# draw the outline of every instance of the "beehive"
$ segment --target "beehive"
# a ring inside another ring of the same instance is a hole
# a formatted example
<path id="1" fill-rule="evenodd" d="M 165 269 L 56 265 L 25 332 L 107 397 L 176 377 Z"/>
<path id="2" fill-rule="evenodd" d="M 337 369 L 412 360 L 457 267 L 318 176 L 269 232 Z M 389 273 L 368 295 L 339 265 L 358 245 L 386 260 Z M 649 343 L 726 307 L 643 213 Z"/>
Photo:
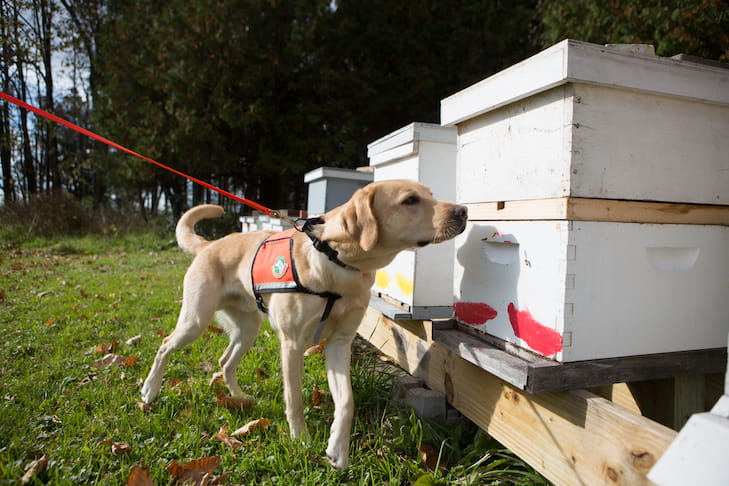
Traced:
<path id="1" fill-rule="evenodd" d="M 436 198 L 453 201 L 455 196 L 456 129 L 425 123 L 413 123 L 368 145 L 368 156 L 374 171 L 374 181 L 398 179 L 414 180 L 429 186 Z M 445 318 L 452 316 L 453 294 L 453 241 L 401 252 L 390 265 L 378 271 L 374 291 L 386 297 L 396 304 L 408 317 L 418 319 Z"/>
<path id="2" fill-rule="evenodd" d="M 456 240 L 454 292 L 457 320 L 487 334 L 563 362 L 721 347 L 729 326 L 729 218 L 729 70 L 716 67 L 567 40 L 442 101 L 442 123 L 458 127 L 457 200 L 469 206 L 471 222 L 466 232 Z"/>

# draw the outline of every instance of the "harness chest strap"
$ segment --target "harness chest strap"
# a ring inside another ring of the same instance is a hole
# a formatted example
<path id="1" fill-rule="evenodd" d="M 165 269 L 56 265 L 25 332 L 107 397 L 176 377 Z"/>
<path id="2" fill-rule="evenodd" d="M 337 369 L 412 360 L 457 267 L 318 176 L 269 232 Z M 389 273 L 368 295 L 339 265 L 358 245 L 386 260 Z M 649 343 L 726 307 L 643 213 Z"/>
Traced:
<path id="1" fill-rule="evenodd" d="M 251 273 L 254 293 L 258 307 L 262 312 L 267 313 L 262 294 L 282 292 L 293 292 L 317 295 L 327 300 L 324 310 L 315 333 L 314 344 L 318 344 L 325 324 L 334 304 L 342 296 L 333 292 L 316 292 L 306 287 L 300 282 L 293 257 L 293 236 L 296 231 L 302 231 L 297 228 L 292 228 L 283 232 L 272 235 L 260 244 L 254 257 Z M 317 239 L 333 252 L 336 259 L 336 253 L 325 243 Z M 331 261 L 333 256 L 327 254 Z M 311 239 L 310 231 L 306 231 Z M 320 251 L 314 243 L 315 248 Z"/>

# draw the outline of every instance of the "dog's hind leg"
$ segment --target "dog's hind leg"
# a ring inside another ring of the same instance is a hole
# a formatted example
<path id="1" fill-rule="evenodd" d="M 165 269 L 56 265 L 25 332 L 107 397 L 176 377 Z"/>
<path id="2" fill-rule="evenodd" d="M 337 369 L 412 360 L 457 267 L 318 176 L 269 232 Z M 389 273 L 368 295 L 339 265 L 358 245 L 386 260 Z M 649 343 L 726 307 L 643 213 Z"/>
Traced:
<path id="1" fill-rule="evenodd" d="M 231 393 L 236 396 L 244 396 L 236 377 L 236 370 L 243 355 L 252 345 L 259 331 L 262 320 L 259 311 L 247 312 L 232 308 L 226 308 L 216 314 L 217 320 L 228 333 L 230 341 L 228 346 L 219 360 L 223 378 Z"/>
<path id="2" fill-rule="evenodd" d="M 142 400 L 148 404 L 152 402 L 160 390 L 165 367 L 171 353 L 194 341 L 204 332 L 211 320 L 217 303 L 215 298 L 216 294 L 216 289 L 208 287 L 207 291 L 198 291 L 201 286 L 188 292 L 186 287 L 185 294 L 193 296 L 189 299 L 184 296 L 181 310 L 176 327 L 172 334 L 165 338 L 156 355 L 152 366 L 142 388 Z"/>

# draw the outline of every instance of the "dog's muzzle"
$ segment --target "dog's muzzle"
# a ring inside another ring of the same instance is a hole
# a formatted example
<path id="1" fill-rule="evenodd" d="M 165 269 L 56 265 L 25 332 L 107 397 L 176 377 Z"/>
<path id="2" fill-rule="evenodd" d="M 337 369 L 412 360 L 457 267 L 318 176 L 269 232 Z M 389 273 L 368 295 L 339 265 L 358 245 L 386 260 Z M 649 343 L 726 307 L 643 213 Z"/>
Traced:
<path id="1" fill-rule="evenodd" d="M 454 205 L 450 210 L 450 217 L 443 229 L 430 241 L 423 241 L 416 243 L 420 248 L 428 245 L 442 242 L 450 239 L 462 233 L 466 228 L 468 217 L 468 207 L 461 205 Z"/>

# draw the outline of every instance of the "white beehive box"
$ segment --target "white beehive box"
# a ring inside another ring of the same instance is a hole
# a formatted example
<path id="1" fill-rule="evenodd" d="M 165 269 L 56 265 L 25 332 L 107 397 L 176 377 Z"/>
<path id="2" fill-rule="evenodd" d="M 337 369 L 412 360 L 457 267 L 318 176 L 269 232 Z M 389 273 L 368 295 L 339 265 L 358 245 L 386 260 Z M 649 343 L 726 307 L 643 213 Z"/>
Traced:
<path id="1" fill-rule="evenodd" d="M 654 56 L 636 54 L 615 48 L 567 40 L 443 100 L 441 104 L 442 125 L 458 127 L 458 151 L 459 167 L 458 198 L 461 203 L 567 197 L 581 197 L 718 204 L 729 205 L 729 69 Z"/>
<path id="2" fill-rule="evenodd" d="M 321 215 L 348 201 L 355 191 L 373 181 L 373 172 L 349 169 L 325 167 L 321 167 L 305 174 L 304 182 L 308 184 L 308 198 L 307 211 L 309 216 Z"/>
<path id="3" fill-rule="evenodd" d="M 478 221 L 469 223 L 467 230 L 456 239 L 455 292 L 458 301 L 455 305 L 457 319 L 479 330 L 540 354 L 565 362 L 721 347 L 729 330 L 729 227 L 720 225 L 643 224 L 579 221 Z"/>
<path id="4" fill-rule="evenodd" d="M 456 319 L 518 347 L 565 362 L 723 347 L 723 337 L 729 330 L 729 229 L 725 215 L 709 225 L 675 217 L 688 208 L 711 208 L 726 215 L 729 200 L 729 70 L 567 40 L 442 101 L 442 123 L 458 127 L 457 201 L 469 205 L 471 221 L 466 232 L 457 238 L 454 286 Z M 489 202 L 508 209 L 510 201 L 522 209 L 518 217 L 478 215 Z M 641 204 L 654 210 L 687 224 L 652 224 L 641 217 Z M 587 209 L 578 219 L 568 215 L 544 217 L 543 208 L 572 206 L 578 211 L 583 203 Z M 630 201 L 637 209 L 630 217 L 642 222 L 610 222 L 615 209 Z"/>
<path id="5" fill-rule="evenodd" d="M 413 123 L 368 145 L 369 164 L 374 167 L 374 181 L 398 179 L 414 180 L 429 186 L 437 199 L 455 201 L 456 129 L 425 123 Z M 453 241 L 440 244 L 401 252 L 392 263 L 378 272 L 373 290 L 401 304 L 414 319 L 446 318 L 452 316 L 453 294 Z"/>

